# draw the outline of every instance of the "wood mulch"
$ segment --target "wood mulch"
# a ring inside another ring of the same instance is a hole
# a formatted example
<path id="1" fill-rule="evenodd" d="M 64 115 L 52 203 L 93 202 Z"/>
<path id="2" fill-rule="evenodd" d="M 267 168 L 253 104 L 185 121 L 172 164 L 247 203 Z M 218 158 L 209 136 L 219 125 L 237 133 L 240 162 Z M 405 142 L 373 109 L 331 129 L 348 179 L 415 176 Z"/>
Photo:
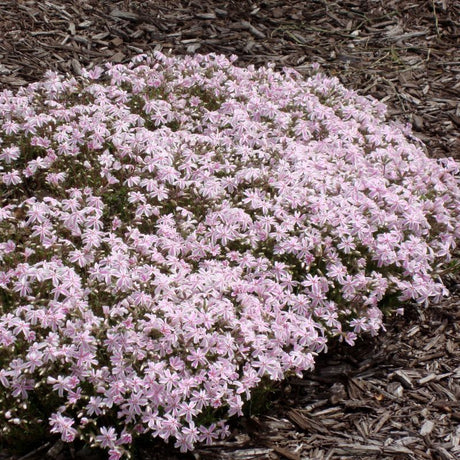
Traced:
<path id="1" fill-rule="evenodd" d="M 347 86 L 386 101 L 392 119 L 412 123 L 416 135 L 424 141 L 431 156 L 460 158 L 460 3 L 455 0 L 358 0 L 337 1 L 317 0 L 258 1 L 178 0 L 127 1 L 76 0 L 0 0 L 0 88 L 13 89 L 39 79 L 47 69 L 78 75 L 82 68 L 110 61 L 125 62 L 136 54 L 156 50 L 177 54 L 214 52 L 239 55 L 239 65 L 273 62 L 279 67 L 292 66 L 302 72 L 311 61 L 319 62 L 326 73 L 337 76 Z M 316 372 L 283 383 L 273 397 L 272 405 L 265 415 L 248 417 L 236 423 L 232 437 L 218 446 L 198 448 L 193 454 L 185 455 L 160 445 L 139 447 L 136 458 L 149 460 L 222 459 L 248 460 L 259 459 L 319 460 L 334 459 L 428 459 L 455 460 L 460 458 L 460 283 L 455 276 L 448 280 L 454 296 L 439 305 L 426 308 L 408 306 L 404 317 L 388 318 L 387 332 L 376 338 L 365 338 L 354 348 L 337 345 L 319 359 Z M 46 443 L 21 458 L 83 459 L 98 458 L 97 452 L 64 448 L 59 444 Z M 0 450 L 0 459 L 19 458 Z"/>

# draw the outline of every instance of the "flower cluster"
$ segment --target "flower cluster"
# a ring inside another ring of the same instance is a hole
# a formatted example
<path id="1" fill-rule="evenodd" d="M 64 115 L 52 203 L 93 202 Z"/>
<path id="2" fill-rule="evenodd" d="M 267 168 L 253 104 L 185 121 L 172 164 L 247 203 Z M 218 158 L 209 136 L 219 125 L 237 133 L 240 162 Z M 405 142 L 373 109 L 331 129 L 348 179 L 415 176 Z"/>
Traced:
<path id="1" fill-rule="evenodd" d="M 227 418 L 241 414 L 244 403 L 264 380 L 278 380 L 313 368 L 315 355 L 327 349 L 327 340 L 333 336 L 352 344 L 361 332 L 376 334 L 382 327 L 382 307 L 392 308 L 400 302 L 438 300 L 447 292 L 439 278 L 460 236 L 460 192 L 455 161 L 429 159 L 408 128 L 385 122 L 385 105 L 344 88 L 337 80 L 313 71 L 308 80 L 289 68 L 280 74 L 271 67 L 239 69 L 232 58 L 214 55 L 177 58 L 159 54 L 137 57 L 127 66 L 110 64 L 84 72 L 82 79 L 66 79 L 50 71 L 42 81 L 0 96 L 0 420 L 4 432 L 35 420 L 29 408 L 37 398 L 53 433 L 59 433 L 65 442 L 81 437 L 107 449 L 111 459 L 120 458 L 138 433 L 170 440 L 183 450 L 227 436 Z"/>

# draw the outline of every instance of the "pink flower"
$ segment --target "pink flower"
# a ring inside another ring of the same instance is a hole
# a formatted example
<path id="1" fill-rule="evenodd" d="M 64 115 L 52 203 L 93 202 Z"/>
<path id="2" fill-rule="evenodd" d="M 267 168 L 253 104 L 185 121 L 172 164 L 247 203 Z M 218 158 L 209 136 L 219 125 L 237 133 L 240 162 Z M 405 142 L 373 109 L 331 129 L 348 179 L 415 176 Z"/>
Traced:
<path id="1" fill-rule="evenodd" d="M 15 160 L 17 160 L 20 156 L 20 151 L 19 147 L 15 146 L 11 146 L 13 147 L 8 147 L 1 150 L 0 157 L 0 161 L 4 161 L 7 164 L 11 163 Z M 12 129 L 5 129 L 5 131 L 8 135 L 8 130 L 10 134 L 14 131 Z M 16 126 L 18 126 L 17 123 Z M 14 128 L 17 129 L 19 128 Z"/>
<path id="2" fill-rule="evenodd" d="M 18 170 L 12 170 L 12 171 L 1 174 L 1 178 L 4 184 L 8 186 L 21 184 L 22 180 L 22 179 Z"/>
<path id="3" fill-rule="evenodd" d="M 109 455 L 108 460 L 118 460 L 122 458 L 123 454 L 124 453 L 117 448 L 112 448 L 114 449 L 109 449 L 108 453 Z"/>
<path id="4" fill-rule="evenodd" d="M 72 427 L 75 422 L 72 418 L 64 416 L 60 413 L 55 413 L 50 417 L 51 433 L 61 433 L 61 439 L 65 442 L 72 442 L 75 438 L 77 434 L 77 430 Z"/>
<path id="5" fill-rule="evenodd" d="M 101 447 L 108 448 L 106 447 L 113 448 L 117 440 L 117 435 L 114 427 L 110 427 L 108 428 L 104 426 L 103 425 L 100 429 L 100 435 L 97 435 L 95 439 L 97 443 L 101 445 Z"/>

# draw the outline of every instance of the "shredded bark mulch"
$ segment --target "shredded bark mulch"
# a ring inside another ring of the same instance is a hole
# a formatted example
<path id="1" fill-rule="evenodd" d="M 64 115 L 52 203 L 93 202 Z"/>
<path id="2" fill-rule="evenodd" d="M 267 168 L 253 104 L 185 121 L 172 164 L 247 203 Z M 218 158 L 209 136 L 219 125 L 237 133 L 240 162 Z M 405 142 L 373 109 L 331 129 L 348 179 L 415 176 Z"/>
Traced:
<path id="1" fill-rule="evenodd" d="M 363 0 L 329 1 L 325 0 L 247 1 L 190 0 L 186 1 L 9 0 L 0 2 L 0 89 L 14 89 L 41 78 L 47 69 L 78 75 L 82 69 L 106 62 L 126 62 L 136 54 L 158 50 L 179 54 L 206 53 L 238 54 L 238 65 L 273 63 L 278 67 L 291 66 L 303 73 L 309 62 L 319 62 L 326 73 L 337 76 L 347 86 L 386 101 L 391 119 L 412 123 L 416 135 L 425 142 L 429 155 L 436 157 L 452 156 L 460 160 L 460 4 L 455 0 Z M 181 454 L 161 444 L 139 446 L 135 458 L 150 460 L 213 459 L 251 460 L 256 459 L 322 460 L 337 459 L 428 459 L 455 460 L 460 458 L 460 285 L 454 274 L 448 281 L 454 296 L 438 305 L 425 308 L 407 305 L 405 317 L 388 318 L 388 331 L 375 338 L 363 338 L 354 349 L 337 343 L 319 360 L 315 372 L 283 383 L 271 397 L 272 405 L 259 416 L 253 414 L 236 423 L 232 438 L 214 447 L 200 447 L 192 454 Z M 103 454 L 86 449 L 71 448 L 49 441 L 23 454 L 22 459 L 104 458 Z M 9 452 L 0 450 L 0 459 L 19 459 Z"/>

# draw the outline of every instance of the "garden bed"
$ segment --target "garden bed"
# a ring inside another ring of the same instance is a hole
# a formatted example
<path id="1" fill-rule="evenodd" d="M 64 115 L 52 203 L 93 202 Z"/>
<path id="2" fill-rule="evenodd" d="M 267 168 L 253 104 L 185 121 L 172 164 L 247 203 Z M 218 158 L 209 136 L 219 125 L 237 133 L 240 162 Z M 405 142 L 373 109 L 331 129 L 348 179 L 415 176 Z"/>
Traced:
<path id="1" fill-rule="evenodd" d="M 18 2 L 12 9 L 9 1 L 1 3 L 3 21 L 0 25 L 2 62 L 0 81 L 4 87 L 14 88 L 41 77 L 46 69 L 55 68 L 62 72 L 80 73 L 81 67 L 112 60 L 121 62 L 142 51 L 159 50 L 177 53 L 210 52 L 237 54 L 241 65 L 271 63 L 296 67 L 300 71 L 311 61 L 317 60 L 328 73 L 338 76 L 347 85 L 387 101 L 393 118 L 412 121 L 418 136 L 423 139 L 434 156 L 459 156 L 458 64 L 454 53 L 457 45 L 458 9 L 453 2 L 384 2 L 348 2 L 346 10 L 331 2 L 263 2 L 251 5 L 239 2 L 183 2 L 172 8 L 168 2 L 118 2 L 105 11 L 98 2 Z M 410 306 L 408 318 L 390 320 L 387 332 L 367 346 L 351 349 L 344 347 L 323 357 L 314 373 L 306 375 L 303 380 L 293 380 L 282 386 L 276 396 L 279 401 L 261 418 L 247 418 L 245 426 L 235 427 L 235 437 L 215 448 L 199 449 L 201 458 L 368 458 L 454 458 L 458 453 L 459 433 L 455 431 L 459 415 L 458 301 L 453 299 L 426 310 Z M 144 448 L 140 458 L 165 458 L 183 455 Z M 50 446 L 45 446 L 36 455 L 39 459 Z M 450 279 L 454 294 L 457 281 Z"/>

